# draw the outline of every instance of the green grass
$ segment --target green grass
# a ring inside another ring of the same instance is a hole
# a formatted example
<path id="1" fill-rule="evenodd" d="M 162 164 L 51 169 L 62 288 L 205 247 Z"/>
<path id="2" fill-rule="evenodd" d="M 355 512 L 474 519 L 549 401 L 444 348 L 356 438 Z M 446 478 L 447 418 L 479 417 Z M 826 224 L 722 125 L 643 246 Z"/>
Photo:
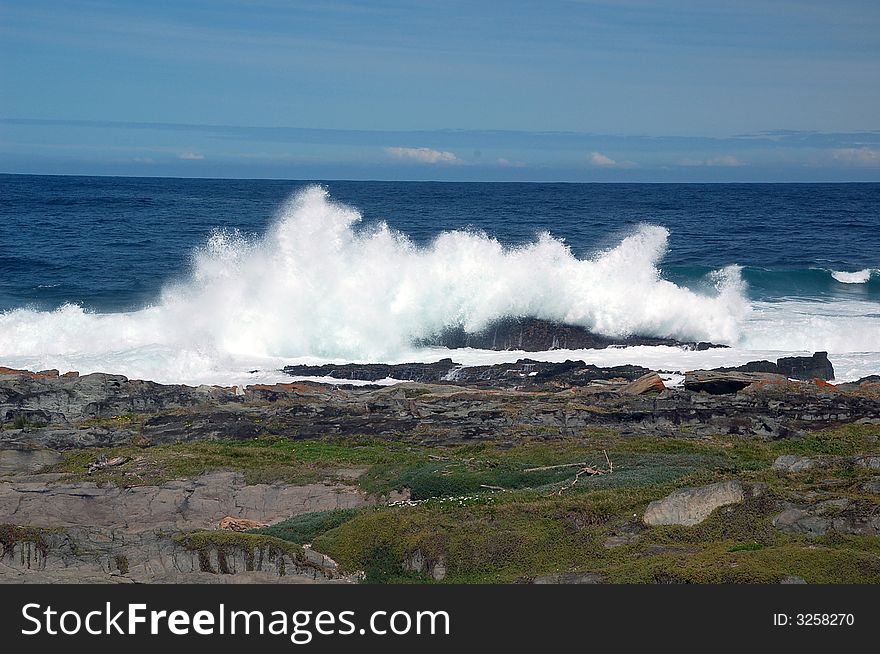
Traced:
<path id="1" fill-rule="evenodd" d="M 252 530 L 248 533 L 268 535 L 298 544 L 310 543 L 315 537 L 339 526 L 351 519 L 358 513 L 358 509 L 337 509 L 325 511 L 315 512 L 300 515 L 264 528 Z"/>
<path id="2" fill-rule="evenodd" d="M 275 437 L 269 437 L 245 441 L 202 441 L 162 445 L 146 448 L 134 446 L 77 450 L 66 452 L 61 462 L 49 467 L 45 471 L 69 473 L 76 479 L 127 486 L 156 485 L 172 479 L 191 478 L 215 470 L 230 470 L 242 472 L 248 483 L 285 482 L 291 484 L 302 484 L 335 478 L 338 470 L 361 469 L 393 460 L 404 461 L 414 457 L 402 447 L 390 447 L 367 441 L 341 441 L 319 440 L 294 441 Z M 117 456 L 129 457 L 129 461 L 123 465 L 98 471 L 92 475 L 86 474 L 86 467 L 103 454 L 110 458 Z"/>
<path id="3" fill-rule="evenodd" d="M 880 538 L 833 535 L 819 539 L 781 533 L 770 524 L 776 510 L 767 497 L 752 499 L 733 507 L 720 509 L 698 526 L 638 526 L 647 502 L 667 494 L 669 486 L 601 490 L 561 496 L 518 495 L 506 501 L 460 503 L 436 500 L 415 506 L 363 510 L 340 525 L 313 538 L 315 548 L 335 558 L 347 570 L 364 570 L 373 580 L 397 583 L 413 580 L 411 573 L 403 576 L 401 563 L 418 548 L 429 559 L 446 556 L 448 563 L 447 583 L 508 583 L 557 572 L 599 572 L 615 583 L 776 583 L 787 575 L 800 575 L 811 583 L 880 583 Z M 635 543 L 611 549 L 604 547 L 604 540 L 628 525 L 640 532 Z"/>
<path id="4" fill-rule="evenodd" d="M 880 583 L 880 538 L 834 535 L 818 538 L 780 533 L 771 523 L 781 501 L 801 502 L 808 492 L 857 500 L 868 513 L 879 499 L 858 489 L 864 480 L 877 472 L 850 467 L 845 458 L 827 466 L 793 475 L 770 469 L 781 453 L 833 458 L 880 453 L 880 426 L 855 425 L 778 441 L 727 437 L 707 438 L 621 437 L 606 431 L 585 431 L 581 437 L 523 436 L 513 444 L 493 441 L 446 447 L 431 447 L 363 438 L 298 441 L 265 437 L 245 442 L 201 442 L 69 452 L 54 469 L 85 479 L 133 485 L 194 476 L 215 469 L 240 470 L 249 482 L 282 481 L 295 484 L 334 478 L 380 496 L 407 487 L 415 501 L 409 504 L 306 514 L 251 533 L 199 532 L 182 536 L 178 543 L 203 554 L 212 549 L 271 547 L 280 551 L 306 543 L 337 560 L 345 571 L 363 570 L 369 583 L 433 583 L 426 574 L 403 571 L 402 563 L 418 549 L 429 560 L 446 557 L 449 583 L 507 583 L 559 572 L 598 572 L 614 583 L 703 583 L 732 582 L 775 583 L 787 575 L 799 575 L 811 583 Z M 719 509 L 700 525 L 647 527 L 640 522 L 646 505 L 677 488 L 732 478 L 766 485 L 764 493 L 733 506 Z M 614 474 L 582 477 L 576 487 L 569 487 L 577 468 L 529 469 L 583 462 L 605 468 L 604 449 L 614 464 Z M 133 457 L 126 465 L 87 476 L 84 467 L 102 453 Z M 634 534 L 633 541 L 611 549 L 604 545 L 607 537 Z M 361 475 L 339 474 L 356 469 Z"/>

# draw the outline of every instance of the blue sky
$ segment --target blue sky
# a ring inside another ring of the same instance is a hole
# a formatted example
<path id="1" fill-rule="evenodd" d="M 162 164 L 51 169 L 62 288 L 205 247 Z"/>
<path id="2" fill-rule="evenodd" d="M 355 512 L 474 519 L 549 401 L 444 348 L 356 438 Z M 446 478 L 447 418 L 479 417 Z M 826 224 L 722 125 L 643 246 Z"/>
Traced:
<path id="1" fill-rule="evenodd" d="M 446 2 L 417 1 L 323 2 L 218 0 L 53 2 L 0 0 L 0 172 L 332 179 L 550 180 L 571 181 L 880 181 L 880 1 L 673 0 Z"/>

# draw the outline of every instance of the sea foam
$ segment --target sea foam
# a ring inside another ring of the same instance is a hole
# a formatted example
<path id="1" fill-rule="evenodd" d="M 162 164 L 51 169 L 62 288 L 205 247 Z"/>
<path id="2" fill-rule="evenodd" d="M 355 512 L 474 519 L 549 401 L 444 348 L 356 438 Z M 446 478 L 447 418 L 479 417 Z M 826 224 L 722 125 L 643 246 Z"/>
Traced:
<path id="1" fill-rule="evenodd" d="M 467 231 L 444 232 L 423 248 L 383 224 L 359 229 L 360 213 L 330 201 L 324 189 L 312 186 L 293 197 L 263 238 L 249 238 L 236 232 L 216 231 L 194 255 L 190 277 L 165 288 L 158 304 L 133 313 L 94 314 L 69 304 L 53 312 L 11 311 L 1 317 L 0 354 L 66 353 L 105 348 L 115 351 L 149 345 L 198 346 L 238 355 L 294 357 L 308 355 L 378 360 L 391 356 L 417 339 L 428 338 L 446 328 L 460 326 L 474 332 L 505 316 L 528 316 L 577 324 L 610 336 L 651 335 L 692 340 L 733 341 L 747 307 L 736 267 L 715 274 L 712 294 L 698 293 L 661 279 L 658 265 L 666 251 L 668 232 L 664 227 L 643 225 L 613 248 L 578 260 L 564 242 L 545 233 L 528 245 L 508 249 L 486 234 Z"/>
<path id="2" fill-rule="evenodd" d="M 816 348 L 842 352 L 880 350 L 880 322 L 859 304 L 857 319 L 785 304 L 751 308 L 738 266 L 728 266 L 710 274 L 700 292 L 662 279 L 660 266 L 667 249 L 668 231 L 662 226 L 642 224 L 613 247 L 579 259 L 562 240 L 544 232 L 524 246 L 506 247 L 490 236 L 476 231 L 446 231 L 423 247 L 383 223 L 364 225 L 357 210 L 332 202 L 324 188 L 313 186 L 293 196 L 264 235 L 256 238 L 233 231 L 215 231 L 194 254 L 188 276 L 166 286 L 157 303 L 134 312 L 99 314 L 71 304 L 50 312 L 18 309 L 0 314 L 0 364 L 114 372 L 161 381 L 225 381 L 252 368 L 271 371 L 287 361 L 391 362 L 435 357 L 435 353 L 412 345 L 453 326 L 476 332 L 502 317 L 527 316 L 579 325 L 609 336 L 641 335 L 716 342 L 758 350 L 797 351 Z"/>
<path id="3" fill-rule="evenodd" d="M 863 284 L 869 281 L 872 275 L 879 271 L 872 269 L 864 269 L 855 272 L 837 271 L 831 271 L 832 276 L 837 282 L 848 284 Z"/>

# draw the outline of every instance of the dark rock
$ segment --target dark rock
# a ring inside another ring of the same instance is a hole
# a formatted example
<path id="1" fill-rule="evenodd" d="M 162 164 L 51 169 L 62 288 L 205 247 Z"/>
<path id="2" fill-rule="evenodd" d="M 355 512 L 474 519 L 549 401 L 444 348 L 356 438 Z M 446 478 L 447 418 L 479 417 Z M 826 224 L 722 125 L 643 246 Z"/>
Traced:
<path id="1" fill-rule="evenodd" d="M 458 444 L 484 438 L 508 443 L 527 436 L 579 437 L 588 429 L 610 429 L 624 436 L 641 435 L 705 438 L 730 435 L 766 439 L 794 438 L 808 431 L 876 419 L 880 412 L 880 397 L 857 390 L 830 393 L 811 384 L 782 383 L 765 390 L 759 383 L 744 393 L 716 395 L 679 388 L 640 395 L 626 395 L 619 390 L 649 371 L 637 366 L 600 368 L 579 362 L 547 363 L 524 359 L 512 364 L 464 368 L 449 360 L 438 363 L 450 373 L 442 383 L 383 387 L 345 387 L 309 382 L 251 386 L 241 389 L 150 384 L 118 377 L 86 375 L 79 378 L 38 378 L 0 375 L 0 417 L 23 411 L 45 411 L 50 419 L 46 426 L 18 428 L 7 422 L 0 431 L 0 450 L 39 448 L 58 450 L 126 445 L 134 439 L 149 445 L 199 440 L 247 440 L 264 435 L 294 439 L 365 436 L 431 444 Z M 369 367 L 337 367 L 343 376 Z M 714 373 L 710 375 L 757 375 L 761 373 Z M 372 374 L 388 375 L 387 368 Z"/>
<path id="2" fill-rule="evenodd" d="M 630 365 L 602 368 L 579 361 L 567 361 L 559 363 L 521 359 L 514 363 L 464 367 L 448 358 L 432 363 L 319 365 L 321 366 L 297 365 L 286 366 L 282 371 L 293 376 L 312 377 L 328 377 L 364 381 L 377 381 L 389 378 L 405 381 L 434 384 L 447 384 L 493 388 L 508 388 L 548 386 L 582 386 L 596 380 L 619 379 L 634 380 L 651 372 L 646 368 Z"/>
<path id="3" fill-rule="evenodd" d="M 451 371 L 462 367 L 451 359 L 446 358 L 434 363 L 376 364 L 348 364 L 338 365 L 328 364 L 316 366 L 308 365 L 288 365 L 282 371 L 293 376 L 305 376 L 326 377 L 362 381 L 377 381 L 389 378 L 426 383 L 438 383 L 445 380 Z"/>
<path id="4" fill-rule="evenodd" d="M 596 334 L 580 326 L 563 324 L 534 318 L 507 318 L 496 322 L 480 332 L 467 332 L 462 328 L 449 329 L 439 334 L 435 338 L 420 340 L 419 345 L 441 345 L 452 349 L 468 347 L 479 349 L 505 350 L 542 351 L 560 349 L 602 349 L 613 346 L 662 345 L 682 347 L 694 350 L 701 350 L 717 347 L 726 347 L 703 342 L 684 342 L 666 338 L 634 336 L 624 337 L 612 337 Z"/>
<path id="5" fill-rule="evenodd" d="M 734 367 L 722 367 L 713 369 L 713 371 L 720 372 L 737 372 L 760 373 L 765 373 L 780 374 L 778 364 L 765 360 L 759 361 L 752 361 L 742 365 Z"/>
<path id="6" fill-rule="evenodd" d="M 829 380 L 834 379 L 834 369 L 827 357 L 827 352 L 816 352 L 810 357 L 788 357 L 777 359 L 777 365 L 780 373 L 790 378 L 802 380 L 811 380 L 816 379 Z"/>

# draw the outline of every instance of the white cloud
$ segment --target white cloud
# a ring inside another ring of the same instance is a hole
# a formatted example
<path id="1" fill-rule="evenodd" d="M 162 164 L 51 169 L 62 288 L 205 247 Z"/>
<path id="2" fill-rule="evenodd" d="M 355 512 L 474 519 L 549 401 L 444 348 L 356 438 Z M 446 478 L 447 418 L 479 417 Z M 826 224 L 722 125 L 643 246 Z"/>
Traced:
<path id="1" fill-rule="evenodd" d="M 191 150 L 186 150 L 178 154 L 178 158 L 182 160 L 202 160 L 206 157 L 203 154 L 195 152 Z"/>
<path id="2" fill-rule="evenodd" d="M 522 168 L 527 165 L 523 162 L 519 161 L 515 161 L 504 158 L 498 158 L 497 163 L 499 166 L 506 167 Z"/>
<path id="3" fill-rule="evenodd" d="M 697 166 L 720 167 L 735 167 L 744 165 L 745 164 L 733 155 L 721 155 L 704 159 L 684 159 L 678 162 L 680 166 Z"/>
<path id="4" fill-rule="evenodd" d="M 590 156 L 590 161 L 594 166 L 599 166 L 611 167 L 619 165 L 617 161 L 606 155 L 599 152 L 592 152 Z"/>
<path id="5" fill-rule="evenodd" d="M 414 148 L 408 147 L 386 147 L 385 152 L 397 158 L 411 160 L 421 163 L 432 164 L 457 162 L 458 160 L 454 153 L 447 151 L 441 151 L 423 147 Z"/>
<path id="6" fill-rule="evenodd" d="M 864 147 L 858 148 L 847 148 L 837 149 L 833 151 L 833 158 L 838 161 L 844 164 L 849 165 L 876 167 L 880 166 L 880 150 Z"/>
<path id="7" fill-rule="evenodd" d="M 632 168 L 636 167 L 636 163 L 628 160 L 616 160 L 611 157 L 600 152 L 595 151 L 590 154 L 589 160 L 592 166 L 611 168 Z"/>

